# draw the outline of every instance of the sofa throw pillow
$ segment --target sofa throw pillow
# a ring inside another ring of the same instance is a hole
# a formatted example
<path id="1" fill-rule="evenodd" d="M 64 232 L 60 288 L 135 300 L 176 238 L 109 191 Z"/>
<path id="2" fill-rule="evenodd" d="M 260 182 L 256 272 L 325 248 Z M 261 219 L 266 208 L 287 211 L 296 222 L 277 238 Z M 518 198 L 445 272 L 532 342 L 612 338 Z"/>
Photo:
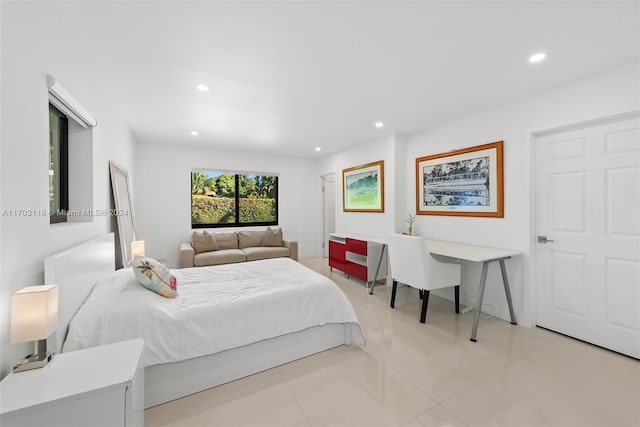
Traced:
<path id="1" fill-rule="evenodd" d="M 279 228 L 275 230 L 269 227 L 265 231 L 264 237 L 262 245 L 266 247 L 278 247 L 283 246 L 282 230 L 283 229 Z"/>
<path id="2" fill-rule="evenodd" d="M 141 257 L 131 262 L 135 277 L 144 287 L 166 298 L 175 298 L 177 295 L 177 279 L 168 268 L 152 258 L 146 257 Z"/>
<path id="3" fill-rule="evenodd" d="M 236 232 L 230 232 L 226 233 L 217 233 L 213 234 L 214 238 L 217 243 L 220 250 L 227 249 L 238 249 L 238 238 Z"/>
<path id="4" fill-rule="evenodd" d="M 239 249 L 242 249 L 252 247 L 261 247 L 263 240 L 264 236 L 264 232 L 260 231 L 239 231 L 238 234 L 239 245 Z"/>
<path id="5" fill-rule="evenodd" d="M 217 243 L 212 234 L 208 233 L 205 229 L 202 234 L 193 231 L 192 238 L 192 244 L 195 254 L 219 250 L 219 247 Z"/>

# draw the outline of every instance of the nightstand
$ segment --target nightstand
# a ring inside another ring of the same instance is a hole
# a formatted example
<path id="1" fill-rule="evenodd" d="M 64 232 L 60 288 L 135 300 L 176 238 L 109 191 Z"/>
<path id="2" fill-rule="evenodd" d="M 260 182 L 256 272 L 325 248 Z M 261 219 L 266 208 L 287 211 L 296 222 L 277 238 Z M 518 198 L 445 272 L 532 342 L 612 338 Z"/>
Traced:
<path id="1" fill-rule="evenodd" d="M 14 426 L 144 426 L 144 369 L 139 367 L 144 347 L 144 339 L 135 339 L 117 343 L 55 355 L 51 362 L 44 368 L 18 373 L 10 373 L 0 383 L 0 423 L 3 427 Z"/>

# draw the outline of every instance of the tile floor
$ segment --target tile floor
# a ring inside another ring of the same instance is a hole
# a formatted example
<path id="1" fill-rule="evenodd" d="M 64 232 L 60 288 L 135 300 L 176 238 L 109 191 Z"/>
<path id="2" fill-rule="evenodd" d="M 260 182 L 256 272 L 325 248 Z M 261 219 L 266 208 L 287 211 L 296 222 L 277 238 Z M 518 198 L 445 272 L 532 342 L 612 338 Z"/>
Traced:
<path id="1" fill-rule="evenodd" d="M 307 259 L 300 262 L 333 279 L 352 301 L 367 340 L 367 346 L 343 346 L 184 398 L 145 411 L 145 426 L 342 426 L 640 426 L 640 362 L 542 329 L 512 326 L 508 322 L 482 315 L 478 332 L 478 343 L 469 342 L 473 312 L 455 316 L 453 302 L 431 296 L 426 324 L 419 324 L 419 299 L 416 289 L 399 287 L 395 310 L 389 308 L 390 291 L 380 285 L 373 296 L 368 296 L 361 282 L 347 280 L 341 272 L 330 272 L 325 259 Z"/>

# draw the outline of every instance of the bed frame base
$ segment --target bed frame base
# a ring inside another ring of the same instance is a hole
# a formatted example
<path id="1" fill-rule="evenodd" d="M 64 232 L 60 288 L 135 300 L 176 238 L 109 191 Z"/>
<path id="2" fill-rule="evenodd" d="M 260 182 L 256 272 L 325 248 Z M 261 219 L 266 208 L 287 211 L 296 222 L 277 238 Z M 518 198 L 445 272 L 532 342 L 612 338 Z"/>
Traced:
<path id="1" fill-rule="evenodd" d="M 150 366 L 145 369 L 145 409 L 226 383 L 338 346 L 351 343 L 350 329 L 353 325 L 329 324 L 274 338 L 211 355 L 168 364 Z"/>

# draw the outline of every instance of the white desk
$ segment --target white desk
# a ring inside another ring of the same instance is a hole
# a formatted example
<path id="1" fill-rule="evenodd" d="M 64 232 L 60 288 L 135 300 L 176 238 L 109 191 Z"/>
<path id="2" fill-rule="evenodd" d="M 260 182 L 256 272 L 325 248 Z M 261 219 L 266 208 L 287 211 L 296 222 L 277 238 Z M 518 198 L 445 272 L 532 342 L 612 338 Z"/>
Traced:
<path id="1" fill-rule="evenodd" d="M 476 342 L 477 329 L 481 310 L 489 264 L 493 262 L 499 262 L 512 325 L 517 324 L 513 308 L 506 267 L 504 261 L 509 258 L 521 254 L 517 251 L 507 249 L 495 248 L 432 240 L 428 240 L 428 250 L 433 254 L 473 262 L 482 262 L 483 264 L 478 293 L 475 310 L 474 321 L 470 340 Z"/>
<path id="2" fill-rule="evenodd" d="M 514 312 L 507 274 L 507 272 L 504 261 L 512 257 L 520 254 L 520 252 L 508 249 L 495 248 L 427 239 L 429 251 L 433 254 L 450 258 L 474 262 L 483 263 L 478 293 L 475 310 L 473 326 L 470 341 L 477 342 L 476 336 L 486 283 L 487 274 L 489 265 L 493 262 L 499 262 L 502 275 L 503 283 L 510 313 L 511 324 L 515 325 L 517 324 Z M 379 243 L 385 242 L 383 238 L 376 238 Z M 372 295 L 374 283 L 369 291 Z"/>

